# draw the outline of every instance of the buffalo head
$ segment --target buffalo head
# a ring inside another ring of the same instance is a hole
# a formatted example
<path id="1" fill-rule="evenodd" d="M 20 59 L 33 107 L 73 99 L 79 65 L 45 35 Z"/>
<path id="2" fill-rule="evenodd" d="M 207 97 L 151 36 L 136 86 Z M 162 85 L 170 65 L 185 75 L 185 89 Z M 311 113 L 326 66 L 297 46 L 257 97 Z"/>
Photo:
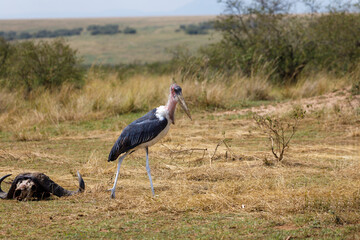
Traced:
<path id="1" fill-rule="evenodd" d="M 11 174 L 6 175 L 0 178 L 0 198 L 5 199 L 16 199 L 20 201 L 24 200 L 28 200 L 35 199 L 40 200 L 48 198 L 52 194 L 53 194 L 59 197 L 65 196 L 69 196 L 85 191 L 85 184 L 79 172 L 77 172 L 79 184 L 79 189 L 76 191 L 70 191 L 63 188 L 50 179 L 49 177 L 42 173 L 26 173 L 20 174 L 14 179 L 8 192 L 4 192 L 1 188 L 1 184 L 3 180 L 11 175 Z"/>

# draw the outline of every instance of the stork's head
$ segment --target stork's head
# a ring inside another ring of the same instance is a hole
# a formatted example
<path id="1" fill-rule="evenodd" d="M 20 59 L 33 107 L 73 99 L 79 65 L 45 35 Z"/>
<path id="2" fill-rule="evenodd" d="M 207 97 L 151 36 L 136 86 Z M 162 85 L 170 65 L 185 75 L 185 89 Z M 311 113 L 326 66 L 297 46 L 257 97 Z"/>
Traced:
<path id="1" fill-rule="evenodd" d="M 188 108 L 182 95 L 182 88 L 175 83 L 170 86 L 170 96 L 174 102 L 179 102 L 181 106 L 189 118 L 192 119 Z"/>

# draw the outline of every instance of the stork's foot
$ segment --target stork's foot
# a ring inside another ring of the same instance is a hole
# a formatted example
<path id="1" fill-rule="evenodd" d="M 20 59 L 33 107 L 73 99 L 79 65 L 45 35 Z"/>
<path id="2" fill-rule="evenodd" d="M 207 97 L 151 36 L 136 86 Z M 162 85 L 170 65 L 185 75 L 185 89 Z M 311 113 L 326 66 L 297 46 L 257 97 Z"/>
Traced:
<path id="1" fill-rule="evenodd" d="M 110 197 L 113 199 L 115 198 L 115 189 L 113 188 L 107 190 L 112 192 L 111 193 Z"/>

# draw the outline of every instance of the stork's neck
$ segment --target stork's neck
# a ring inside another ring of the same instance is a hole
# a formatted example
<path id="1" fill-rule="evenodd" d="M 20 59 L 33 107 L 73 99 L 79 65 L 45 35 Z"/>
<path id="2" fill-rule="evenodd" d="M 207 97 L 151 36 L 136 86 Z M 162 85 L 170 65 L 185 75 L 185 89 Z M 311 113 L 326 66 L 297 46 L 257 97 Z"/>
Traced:
<path id="1" fill-rule="evenodd" d="M 167 111 L 168 109 L 169 116 L 172 122 L 172 124 L 175 124 L 174 117 L 175 110 L 177 103 L 177 102 L 171 95 L 170 93 L 167 104 L 166 105 Z"/>

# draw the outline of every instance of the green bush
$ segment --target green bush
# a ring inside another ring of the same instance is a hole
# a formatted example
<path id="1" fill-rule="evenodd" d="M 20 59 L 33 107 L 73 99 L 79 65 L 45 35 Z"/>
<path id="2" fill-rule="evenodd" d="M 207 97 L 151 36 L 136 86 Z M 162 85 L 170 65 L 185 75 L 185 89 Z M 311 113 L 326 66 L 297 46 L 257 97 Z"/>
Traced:
<path id="1" fill-rule="evenodd" d="M 333 12 L 328 14 L 324 14 L 314 19 L 309 26 L 308 36 L 312 41 L 315 46 L 312 64 L 319 69 L 336 72 L 341 74 L 345 72 L 353 71 L 357 65 L 360 58 L 360 15 L 356 13 Z"/>
<path id="2" fill-rule="evenodd" d="M 309 19 L 297 16 L 284 14 L 288 5 L 277 5 L 280 1 L 268 3 L 262 2 L 257 5 L 250 5 L 246 7 L 242 5 L 229 5 L 228 7 L 232 14 L 219 17 L 215 25 L 216 29 L 222 32 L 223 36 L 223 40 L 215 47 L 222 50 L 227 58 L 225 63 L 230 64 L 229 69 L 236 67 L 241 69 L 242 73 L 248 76 L 255 73 L 259 70 L 263 71 L 262 65 L 272 66 L 267 70 L 271 75 L 272 79 L 279 81 L 290 83 L 294 82 L 298 76 L 309 62 L 311 58 L 314 45 L 311 42 L 306 36 Z"/>
<path id="3" fill-rule="evenodd" d="M 41 86 L 50 89 L 58 87 L 67 82 L 73 83 L 77 86 L 81 86 L 83 82 L 83 72 L 80 66 L 81 61 L 76 54 L 76 50 L 71 49 L 69 45 L 62 39 L 57 39 L 50 42 L 41 41 L 39 42 L 29 41 L 19 42 L 11 46 L 11 55 L 6 58 L 5 65 L 6 67 L 3 74 L 3 80 L 7 86 L 11 88 L 18 87 L 24 87 L 28 93 L 29 92 Z"/>

